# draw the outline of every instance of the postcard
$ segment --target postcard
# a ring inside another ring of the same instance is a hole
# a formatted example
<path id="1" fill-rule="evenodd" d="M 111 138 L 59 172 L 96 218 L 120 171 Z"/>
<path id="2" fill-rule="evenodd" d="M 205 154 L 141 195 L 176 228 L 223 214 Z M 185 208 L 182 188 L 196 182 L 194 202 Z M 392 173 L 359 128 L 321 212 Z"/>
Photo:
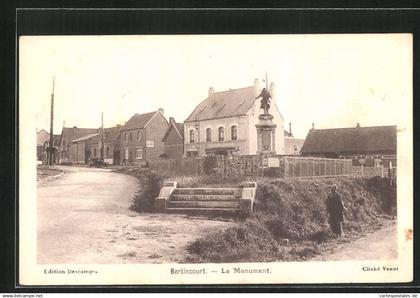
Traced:
<path id="1" fill-rule="evenodd" d="M 18 41 L 19 139 L 19 284 L 24 285 L 147 285 L 228 284 L 310 284 L 410 282 L 413 278 L 413 35 L 402 34 L 174 35 L 21 36 Z"/>

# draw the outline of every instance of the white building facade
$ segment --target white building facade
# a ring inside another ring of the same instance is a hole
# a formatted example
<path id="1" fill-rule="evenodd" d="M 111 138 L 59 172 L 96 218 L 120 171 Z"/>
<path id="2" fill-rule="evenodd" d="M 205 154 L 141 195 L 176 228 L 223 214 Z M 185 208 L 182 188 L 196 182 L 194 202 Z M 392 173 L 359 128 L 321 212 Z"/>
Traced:
<path id="1" fill-rule="evenodd" d="M 227 154 L 250 155 L 257 154 L 257 130 L 255 126 L 259 121 L 258 116 L 264 112 L 260 107 L 260 99 L 254 99 L 261 93 L 261 88 L 258 80 L 255 80 L 253 86 L 219 92 L 214 92 L 213 88 L 209 88 L 209 96 L 197 106 L 190 116 L 184 121 L 184 154 L 186 157 L 197 156 L 202 156 L 213 154 L 227 155 Z M 273 117 L 273 122 L 277 125 L 275 133 L 275 142 L 276 154 L 284 154 L 285 150 L 284 137 L 284 120 L 276 104 L 276 91 L 273 83 L 270 87 L 271 101 L 271 106 L 269 112 Z"/>

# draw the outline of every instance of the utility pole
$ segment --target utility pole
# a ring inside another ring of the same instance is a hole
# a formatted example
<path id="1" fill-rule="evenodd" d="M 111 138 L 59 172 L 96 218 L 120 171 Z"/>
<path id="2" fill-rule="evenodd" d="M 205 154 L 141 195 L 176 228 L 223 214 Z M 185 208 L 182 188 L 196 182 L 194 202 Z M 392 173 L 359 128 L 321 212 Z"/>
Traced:
<path id="1" fill-rule="evenodd" d="M 48 164 L 51 166 L 53 166 L 54 159 L 53 156 L 53 132 L 54 111 L 54 95 L 55 79 L 55 75 L 53 78 L 53 84 L 51 98 L 51 102 L 50 121 L 50 133 L 49 152 L 49 160 Z"/>
<path id="2" fill-rule="evenodd" d="M 104 135 L 103 118 L 103 111 L 101 114 L 101 159 L 104 160 Z"/>

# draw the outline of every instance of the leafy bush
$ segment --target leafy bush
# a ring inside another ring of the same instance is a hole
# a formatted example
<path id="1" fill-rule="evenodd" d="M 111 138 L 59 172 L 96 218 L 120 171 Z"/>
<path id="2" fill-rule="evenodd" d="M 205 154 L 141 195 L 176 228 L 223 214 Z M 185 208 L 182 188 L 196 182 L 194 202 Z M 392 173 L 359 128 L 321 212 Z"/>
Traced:
<path id="1" fill-rule="evenodd" d="M 211 156 L 206 156 L 204 157 L 203 166 L 203 170 L 206 175 L 214 175 L 216 174 L 217 166 L 217 160 L 216 156 L 215 156 L 209 155 Z"/>
<path id="2" fill-rule="evenodd" d="M 159 196 L 160 189 L 163 183 L 164 177 L 146 168 L 124 168 L 119 171 L 134 176 L 138 179 L 139 188 L 138 191 L 133 199 L 131 208 L 136 211 L 141 212 L 154 212 L 154 202 L 155 198 Z"/>

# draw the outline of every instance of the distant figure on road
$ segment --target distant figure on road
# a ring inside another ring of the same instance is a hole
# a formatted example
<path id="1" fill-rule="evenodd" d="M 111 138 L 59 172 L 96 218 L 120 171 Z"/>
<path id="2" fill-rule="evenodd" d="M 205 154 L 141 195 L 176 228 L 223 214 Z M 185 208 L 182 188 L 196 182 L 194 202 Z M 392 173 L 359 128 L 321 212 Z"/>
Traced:
<path id="1" fill-rule="evenodd" d="M 334 234 L 339 236 L 343 235 L 342 223 L 344 220 L 344 206 L 340 195 L 336 191 L 337 187 L 334 183 L 331 188 L 331 191 L 326 201 L 328 215 L 329 215 L 328 221 L 330 225 L 331 229 Z"/>

